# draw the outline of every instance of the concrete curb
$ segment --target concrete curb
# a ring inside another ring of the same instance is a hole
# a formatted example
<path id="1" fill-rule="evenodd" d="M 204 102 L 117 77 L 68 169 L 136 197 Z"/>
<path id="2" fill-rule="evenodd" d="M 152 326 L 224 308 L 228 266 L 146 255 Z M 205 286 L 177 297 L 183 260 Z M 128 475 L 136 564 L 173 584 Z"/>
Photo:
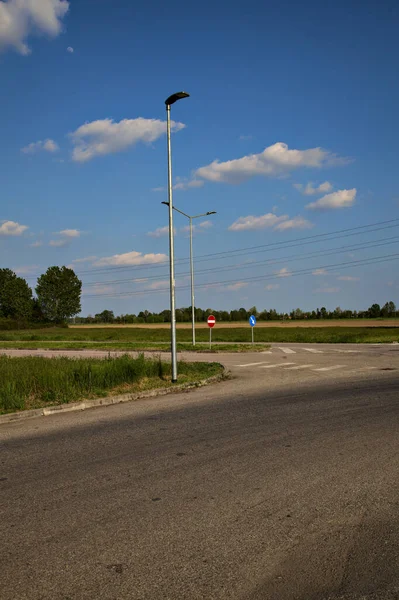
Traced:
<path id="1" fill-rule="evenodd" d="M 128 402 L 141 399 L 150 398 L 186 391 L 222 381 L 229 378 L 229 371 L 222 365 L 224 370 L 221 374 L 205 379 L 196 382 L 178 385 L 174 387 L 163 388 L 159 388 L 145 392 L 130 393 L 121 395 L 104 397 L 42 408 L 0 415 L 0 425 L 6 423 L 20 421 L 32 418 L 70 412 L 87 410 L 93 408 Z"/>

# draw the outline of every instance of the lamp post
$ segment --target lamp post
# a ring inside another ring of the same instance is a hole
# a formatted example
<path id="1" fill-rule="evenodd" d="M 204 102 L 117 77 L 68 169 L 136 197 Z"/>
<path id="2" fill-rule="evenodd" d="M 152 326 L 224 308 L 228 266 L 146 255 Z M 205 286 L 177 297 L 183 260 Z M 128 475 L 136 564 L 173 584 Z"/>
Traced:
<path id="1" fill-rule="evenodd" d="M 177 208 L 173 206 L 172 208 L 184 216 L 189 219 L 190 243 L 190 263 L 191 285 L 191 302 L 192 324 L 192 343 L 195 347 L 196 342 L 195 337 L 195 310 L 194 287 L 194 276 L 193 253 L 193 227 L 192 223 L 193 219 L 194 219 L 211 215 L 216 214 L 216 211 L 209 211 L 205 213 L 193 216 L 187 214 Z M 162 202 L 162 204 L 168 205 L 170 204 L 166 202 Z"/>
<path id="2" fill-rule="evenodd" d="M 175 286 L 174 263 L 174 240 L 173 217 L 172 190 L 172 175 L 171 152 L 171 121 L 170 119 L 171 105 L 181 99 L 189 97 L 188 93 L 183 91 L 170 95 L 165 101 L 167 117 L 167 143 L 168 165 L 168 188 L 169 210 L 169 249 L 170 271 L 170 298 L 171 320 L 171 355 L 172 377 L 172 383 L 177 383 L 177 363 L 176 340 L 176 325 L 175 302 Z"/>

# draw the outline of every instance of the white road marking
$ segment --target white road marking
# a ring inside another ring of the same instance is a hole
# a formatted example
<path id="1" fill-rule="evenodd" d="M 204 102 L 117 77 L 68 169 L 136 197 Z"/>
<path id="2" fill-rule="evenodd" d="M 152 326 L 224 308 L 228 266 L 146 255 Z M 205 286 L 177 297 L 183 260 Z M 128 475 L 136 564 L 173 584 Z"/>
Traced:
<path id="1" fill-rule="evenodd" d="M 264 368 L 265 369 L 269 368 L 284 367 L 289 365 L 293 365 L 296 363 L 285 362 L 283 363 L 273 364 L 261 366 L 260 368 Z"/>
<path id="2" fill-rule="evenodd" d="M 286 370 L 299 370 L 312 367 L 315 365 L 313 364 L 308 364 L 306 365 L 300 365 L 292 367 L 290 367 Z"/>
<path id="3" fill-rule="evenodd" d="M 239 367 L 248 367 L 260 365 L 264 365 L 268 363 L 264 362 L 253 362 L 255 363 L 251 363 L 236 365 Z"/>
<path id="4" fill-rule="evenodd" d="M 313 369 L 311 370 L 315 371 L 320 372 L 325 372 L 334 370 L 345 367 L 343 366 L 345 365 L 334 365 L 332 366 L 319 368 Z"/>
<path id="5" fill-rule="evenodd" d="M 296 353 L 296 351 L 289 348 L 278 347 L 280 348 L 277 348 L 283 352 L 283 353 L 288 354 L 292 354 Z"/>
<path id="6" fill-rule="evenodd" d="M 370 371 L 377 369 L 378 369 L 378 367 L 372 366 L 368 367 L 362 367 L 355 370 L 346 371 L 346 374 L 352 375 L 352 374 L 356 375 L 361 374 L 365 374 Z"/>
<path id="7" fill-rule="evenodd" d="M 261 354 L 272 354 L 272 351 L 268 350 L 270 351 L 262 351 Z"/>
<path id="8" fill-rule="evenodd" d="M 359 353 L 361 352 L 357 350 L 353 350 L 337 349 L 332 349 L 333 351 L 341 353 Z"/>
<path id="9" fill-rule="evenodd" d="M 323 351 L 322 350 L 318 350 L 313 348 L 303 348 L 303 350 L 313 353 L 323 353 Z"/>

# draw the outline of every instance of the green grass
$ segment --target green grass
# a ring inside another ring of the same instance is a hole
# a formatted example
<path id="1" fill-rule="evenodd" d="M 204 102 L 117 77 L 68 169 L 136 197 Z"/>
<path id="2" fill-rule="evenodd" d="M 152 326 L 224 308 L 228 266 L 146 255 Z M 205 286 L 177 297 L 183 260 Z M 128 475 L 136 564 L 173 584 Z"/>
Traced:
<path id="1" fill-rule="evenodd" d="M 113 342 L 122 345 L 118 348 L 128 349 L 131 343 L 146 345 L 140 348 L 149 348 L 153 344 L 166 343 L 170 338 L 169 330 L 164 328 L 121 328 L 103 327 L 105 328 L 69 329 L 55 328 L 49 329 L 0 332 L 0 342 L 74 342 L 87 343 L 89 347 L 93 347 L 88 342 Z M 284 343 L 370 343 L 399 341 L 399 328 L 393 327 L 331 327 L 327 326 L 318 328 L 314 327 L 283 328 L 285 327 L 255 328 L 255 341 L 265 343 L 275 342 Z M 220 327 L 213 328 L 212 335 L 212 342 L 244 343 L 249 344 L 251 340 L 251 332 L 250 327 Z M 190 329 L 177 329 L 177 342 L 190 344 L 192 334 Z M 197 341 L 206 343 L 209 339 L 209 329 L 197 329 L 196 334 Z"/>
<path id="2" fill-rule="evenodd" d="M 126 355 L 118 358 L 92 359 L 25 357 L 12 358 L 0 355 L 0 413 L 4 413 L 61 404 L 79 400 L 100 397 L 110 394 L 130 393 L 155 388 L 171 386 L 170 364 L 157 359 L 148 359 L 141 355 L 137 358 L 132 358 Z M 223 373 L 223 367 L 217 363 L 189 363 L 179 362 L 178 367 L 179 383 L 192 383 Z"/>
<path id="3" fill-rule="evenodd" d="M 170 342 L 147 343 L 143 342 L 107 342 L 65 342 L 59 341 L 55 342 L 48 340 L 49 341 L 29 342 L 0 342 L 0 349 L 33 349 L 60 350 L 93 350 L 141 352 L 170 352 Z M 179 342 L 177 345 L 177 352 L 218 353 L 231 353 L 260 352 L 269 349 L 270 345 L 261 343 L 256 345 L 241 343 L 218 343 L 212 344 L 211 350 L 208 343 L 199 343 L 194 346 L 190 343 Z"/>

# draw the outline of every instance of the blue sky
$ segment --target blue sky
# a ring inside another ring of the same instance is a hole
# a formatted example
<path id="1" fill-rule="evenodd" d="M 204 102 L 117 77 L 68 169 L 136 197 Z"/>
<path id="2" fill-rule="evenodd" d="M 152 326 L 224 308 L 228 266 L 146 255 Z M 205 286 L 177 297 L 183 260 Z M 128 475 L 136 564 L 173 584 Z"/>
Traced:
<path id="1" fill-rule="evenodd" d="M 398 108 L 399 5 L 395 2 L 252 2 L 187 3 L 154 1 L 139 5 L 121 0 L 32 0 L 0 0 L 0 70 L 2 82 L 0 157 L 1 163 L 0 266 L 15 269 L 34 287 L 36 278 L 51 265 L 72 265 L 83 281 L 83 315 L 111 308 L 117 314 L 168 308 L 168 214 L 161 202 L 167 200 L 165 97 L 184 89 L 191 97 L 172 106 L 174 205 L 190 215 L 215 210 L 217 215 L 197 220 L 194 239 L 197 306 L 224 309 L 254 306 L 281 310 L 344 307 L 360 309 L 389 300 L 399 304 L 398 254 L 399 196 L 396 147 L 399 131 Z M 177 306 L 190 306 L 187 221 L 175 213 L 177 272 Z"/>

